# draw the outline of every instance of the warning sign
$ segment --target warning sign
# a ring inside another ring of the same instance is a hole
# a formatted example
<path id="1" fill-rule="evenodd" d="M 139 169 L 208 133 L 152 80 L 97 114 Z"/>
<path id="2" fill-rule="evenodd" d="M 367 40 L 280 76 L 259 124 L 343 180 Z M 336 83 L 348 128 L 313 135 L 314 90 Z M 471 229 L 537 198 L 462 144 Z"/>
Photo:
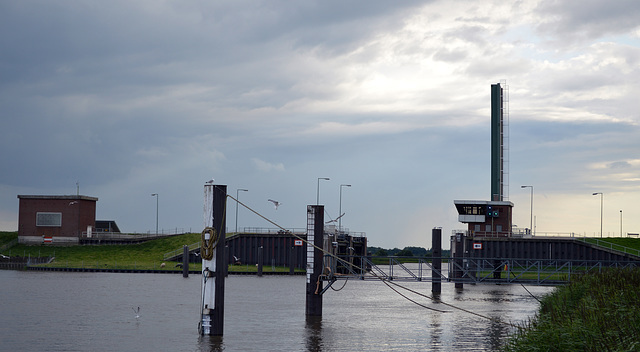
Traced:
<path id="1" fill-rule="evenodd" d="M 473 243 L 473 249 L 482 249 L 483 245 L 482 247 L 482 243 Z"/>
<path id="2" fill-rule="evenodd" d="M 303 246 L 303 241 L 301 240 L 295 240 L 294 243 L 295 246 Z"/>

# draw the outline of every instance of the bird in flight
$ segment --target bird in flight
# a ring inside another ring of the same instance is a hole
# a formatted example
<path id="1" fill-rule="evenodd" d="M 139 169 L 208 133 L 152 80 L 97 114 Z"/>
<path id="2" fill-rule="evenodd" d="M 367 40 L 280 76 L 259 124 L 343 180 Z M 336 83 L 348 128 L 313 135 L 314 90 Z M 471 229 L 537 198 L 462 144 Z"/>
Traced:
<path id="1" fill-rule="evenodd" d="M 135 316 L 136 320 L 137 319 L 141 316 L 139 314 L 140 310 L 140 307 L 137 307 L 137 309 L 132 307 L 133 310 L 136 315 Z"/>
<path id="2" fill-rule="evenodd" d="M 281 203 L 278 201 L 270 199 L 268 199 L 268 201 L 273 203 L 275 207 L 276 211 L 278 208 L 282 203 Z"/>

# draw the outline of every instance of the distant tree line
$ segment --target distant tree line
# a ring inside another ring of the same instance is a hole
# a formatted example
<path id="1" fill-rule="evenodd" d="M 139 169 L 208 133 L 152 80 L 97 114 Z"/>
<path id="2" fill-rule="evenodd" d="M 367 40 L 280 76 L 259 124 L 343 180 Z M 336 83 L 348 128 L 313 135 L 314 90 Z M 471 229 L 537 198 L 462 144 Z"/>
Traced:
<path id="1" fill-rule="evenodd" d="M 396 248 L 390 249 L 380 248 L 382 247 L 369 246 L 368 251 L 371 255 L 376 256 L 389 256 L 412 257 L 430 257 L 432 254 L 431 249 L 428 250 L 422 247 L 408 246 L 402 249 Z M 442 250 L 442 256 L 445 257 L 449 256 L 449 250 Z"/>

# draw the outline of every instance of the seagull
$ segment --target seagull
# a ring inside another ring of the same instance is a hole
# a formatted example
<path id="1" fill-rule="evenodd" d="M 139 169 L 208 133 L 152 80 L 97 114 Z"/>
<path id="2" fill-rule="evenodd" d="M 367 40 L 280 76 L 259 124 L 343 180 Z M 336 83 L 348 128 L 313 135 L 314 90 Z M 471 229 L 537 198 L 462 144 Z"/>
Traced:
<path id="1" fill-rule="evenodd" d="M 275 207 L 276 211 L 278 208 L 282 203 L 281 203 L 278 201 L 270 199 L 268 199 L 268 201 L 273 203 Z"/>
<path id="2" fill-rule="evenodd" d="M 78 201 L 73 201 L 69 203 L 69 205 L 73 205 L 78 203 Z"/>
<path id="3" fill-rule="evenodd" d="M 328 224 L 329 223 L 333 223 L 337 222 L 340 218 L 344 216 L 347 213 L 344 213 L 342 214 L 336 218 L 336 219 L 325 222 Z"/>
<path id="4" fill-rule="evenodd" d="M 140 307 L 137 307 L 137 309 L 132 307 L 133 310 L 136 315 L 135 317 L 137 320 L 140 316 L 139 314 L 140 310 Z"/>
<path id="5" fill-rule="evenodd" d="M 212 179 L 208 181 L 207 180 L 206 184 L 213 184 L 215 180 L 213 179 Z"/>

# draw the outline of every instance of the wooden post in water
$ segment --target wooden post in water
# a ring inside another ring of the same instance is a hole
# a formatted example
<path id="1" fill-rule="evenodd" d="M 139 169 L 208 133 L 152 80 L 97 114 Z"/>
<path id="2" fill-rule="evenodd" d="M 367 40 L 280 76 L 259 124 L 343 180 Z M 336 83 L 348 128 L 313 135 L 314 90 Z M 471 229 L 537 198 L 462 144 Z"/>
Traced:
<path id="1" fill-rule="evenodd" d="M 205 228 L 202 233 L 201 253 L 202 259 L 202 316 L 200 324 L 200 331 L 202 335 L 222 336 L 224 319 L 224 255 L 226 231 L 225 226 L 225 209 L 227 194 L 227 185 L 205 184 L 204 189 L 205 197 L 204 208 L 204 218 Z"/>
<path id="2" fill-rule="evenodd" d="M 182 265 L 183 273 L 183 277 L 187 278 L 189 275 L 189 249 L 188 245 L 184 245 L 183 248 L 183 258 L 182 256 L 183 261 Z"/>
<path id="3" fill-rule="evenodd" d="M 456 279 L 455 286 L 456 289 L 463 289 L 463 282 L 461 281 L 463 276 L 463 272 L 462 268 L 463 264 L 464 248 L 464 234 L 460 233 L 455 233 L 455 241 L 454 264 L 454 273 L 453 277 Z"/>
<path id="4" fill-rule="evenodd" d="M 307 276 L 306 295 L 306 317 L 322 317 L 322 297 L 320 294 L 323 288 L 323 282 L 319 280 L 323 270 L 323 252 L 319 248 L 323 249 L 324 235 L 324 205 L 307 205 L 307 261 L 306 272 Z"/>
<path id="5" fill-rule="evenodd" d="M 263 246 L 260 246 L 258 249 L 258 253 L 257 258 L 258 261 L 257 266 L 258 264 L 257 271 L 257 276 L 260 277 L 263 275 Z"/>
<path id="6" fill-rule="evenodd" d="M 294 275 L 294 273 L 296 262 L 296 254 L 295 247 L 291 247 L 290 250 L 289 263 L 290 269 L 289 273 L 290 275 Z"/>
<path id="7" fill-rule="evenodd" d="M 442 249 L 442 228 L 433 228 L 432 231 L 432 293 L 437 294 L 441 294 L 441 289 Z"/>

